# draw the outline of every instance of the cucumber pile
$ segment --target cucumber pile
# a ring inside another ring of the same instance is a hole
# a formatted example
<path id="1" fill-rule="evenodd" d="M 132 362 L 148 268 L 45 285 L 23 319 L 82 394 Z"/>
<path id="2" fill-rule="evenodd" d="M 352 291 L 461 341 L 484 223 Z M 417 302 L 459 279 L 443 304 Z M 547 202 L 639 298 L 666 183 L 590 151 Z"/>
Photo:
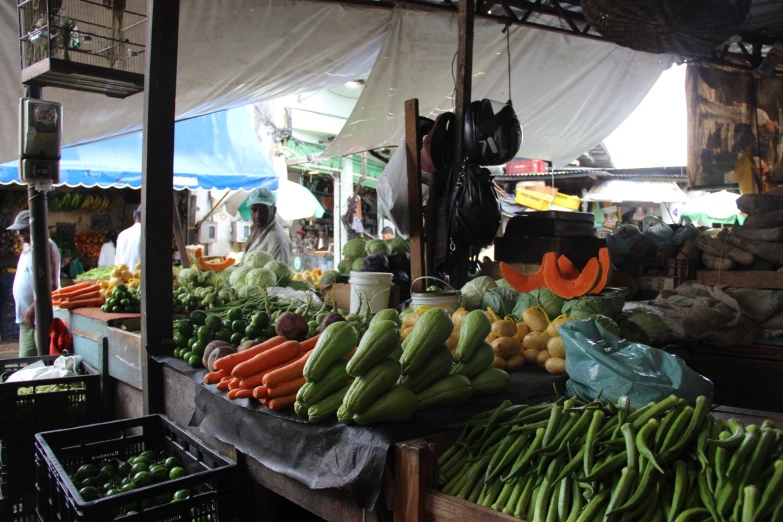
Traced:
<path id="1" fill-rule="evenodd" d="M 161 452 L 148 450 L 124 460 L 118 459 L 108 459 L 95 464 L 90 463 L 82 465 L 70 477 L 85 503 L 123 493 L 148 486 L 184 477 L 187 473 L 178 459 Z M 171 502 L 181 501 L 190 497 L 190 492 L 187 488 L 172 493 L 166 493 L 146 499 L 137 506 L 133 505 L 125 506 L 116 513 L 115 518 L 135 513 L 138 509 L 146 509 Z"/>
<path id="2" fill-rule="evenodd" d="M 479 414 L 463 425 L 459 439 L 439 457 L 439 479 L 444 492 L 530 522 L 653 521 L 686 522 L 690 521 L 759 522 L 783 520 L 783 434 L 771 421 L 745 426 L 737 418 L 726 421 L 709 416 L 709 399 L 699 396 L 694 407 L 672 395 L 665 400 L 634 410 L 624 396 L 617 405 L 597 400 L 587 404 L 571 399 L 537 405 L 511 405 L 507 400 L 496 409 Z"/>

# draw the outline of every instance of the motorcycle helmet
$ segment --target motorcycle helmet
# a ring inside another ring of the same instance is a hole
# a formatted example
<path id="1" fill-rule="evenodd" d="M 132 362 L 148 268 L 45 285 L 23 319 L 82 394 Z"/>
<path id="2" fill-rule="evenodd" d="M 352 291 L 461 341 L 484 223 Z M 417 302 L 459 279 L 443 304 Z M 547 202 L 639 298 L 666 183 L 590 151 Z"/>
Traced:
<path id="1" fill-rule="evenodd" d="M 513 159 L 521 146 L 523 137 L 521 125 L 510 102 L 504 104 L 486 99 L 471 102 L 465 114 L 463 138 L 465 154 L 470 161 L 485 166 L 504 164 Z"/>

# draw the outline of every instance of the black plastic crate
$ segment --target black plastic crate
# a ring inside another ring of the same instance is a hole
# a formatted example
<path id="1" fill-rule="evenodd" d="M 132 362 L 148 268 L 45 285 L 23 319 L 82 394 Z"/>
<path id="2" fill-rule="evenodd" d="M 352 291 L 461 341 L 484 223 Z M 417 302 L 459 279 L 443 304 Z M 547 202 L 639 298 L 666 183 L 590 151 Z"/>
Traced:
<path id="1" fill-rule="evenodd" d="M 240 511 L 238 469 L 235 463 L 217 454 L 165 417 L 158 414 L 134 419 L 117 421 L 44 433 L 36 435 L 36 465 L 37 515 L 42 522 L 103 522 L 112 520 L 120 507 L 129 507 L 138 512 L 116 519 L 129 522 L 171 522 L 176 521 L 221 522 L 239 520 Z M 84 501 L 70 477 L 81 465 L 113 458 L 125 459 L 149 449 L 159 451 L 178 458 L 188 474 L 184 477 L 148 486 L 93 501 Z M 175 492 L 186 488 L 190 490 L 190 498 L 152 507 L 146 503 L 165 494 L 170 498 Z"/>
<path id="2" fill-rule="evenodd" d="M 4 496 L 16 497 L 34 492 L 35 484 L 35 440 L 33 436 L 10 439 L 0 440 L 0 490 Z"/>
<path id="3" fill-rule="evenodd" d="M 9 375 L 41 359 L 48 365 L 52 365 L 58 356 L 36 356 L 22 358 L 0 360 L 0 414 L 2 418 L 0 425 L 0 439 L 6 439 L 29 436 L 44 431 L 74 427 L 99 421 L 101 412 L 101 376 L 96 370 L 83 361 L 81 365 L 83 375 L 61 378 L 9 383 L 4 382 Z M 53 386 L 58 386 L 61 391 L 51 391 Z"/>
<path id="4" fill-rule="evenodd" d="M 6 495 L 4 492 L 0 492 L 0 521 L 5 522 L 38 522 L 36 511 L 36 500 L 34 491 L 30 490 L 34 492 L 19 496 Z"/>

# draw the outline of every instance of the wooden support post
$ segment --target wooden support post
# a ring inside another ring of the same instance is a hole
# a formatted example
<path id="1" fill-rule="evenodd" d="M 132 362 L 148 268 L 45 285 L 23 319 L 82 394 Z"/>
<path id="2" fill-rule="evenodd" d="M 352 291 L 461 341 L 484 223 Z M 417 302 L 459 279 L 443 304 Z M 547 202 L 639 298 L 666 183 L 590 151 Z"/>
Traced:
<path id="1" fill-rule="evenodd" d="M 436 470 L 435 445 L 422 441 L 400 443 L 395 446 L 395 479 L 394 522 L 425 522 L 425 501 L 427 489 L 435 486 Z"/>
<path id="2" fill-rule="evenodd" d="M 463 130 L 464 126 L 464 116 L 472 97 L 472 69 L 473 61 L 474 13 L 473 0 L 459 0 L 458 15 L 458 43 L 455 100 L 456 139 L 454 160 L 452 169 L 454 174 L 451 179 L 448 194 L 452 193 L 456 176 L 461 168 L 464 157 Z M 452 260 L 453 269 L 451 274 L 452 286 L 459 288 L 466 282 L 467 278 L 469 258 L 465 253 L 458 258 Z"/>
<path id="3" fill-rule="evenodd" d="M 191 263 L 186 248 L 186 238 L 185 233 L 181 225 L 180 215 L 177 206 L 176 197 L 173 193 L 173 230 L 175 239 L 183 268 L 191 268 Z"/>
<path id="4" fill-rule="evenodd" d="M 419 114 L 418 99 L 405 101 L 406 162 L 407 166 L 407 190 L 410 215 L 411 278 L 412 282 L 425 274 L 424 244 L 422 234 L 423 230 L 420 157 L 421 139 L 419 132 L 418 118 Z"/>
<path id="5" fill-rule="evenodd" d="M 143 401 L 144 414 L 163 412 L 163 388 L 162 367 L 150 355 L 161 353 L 164 345 L 172 339 L 171 258 L 171 241 L 173 226 L 173 181 L 174 135 L 179 7 L 179 0 L 148 0 L 147 43 L 144 103 L 142 177 L 142 227 L 141 274 L 142 286 L 141 315 L 142 345 L 146 351 L 142 357 Z"/>

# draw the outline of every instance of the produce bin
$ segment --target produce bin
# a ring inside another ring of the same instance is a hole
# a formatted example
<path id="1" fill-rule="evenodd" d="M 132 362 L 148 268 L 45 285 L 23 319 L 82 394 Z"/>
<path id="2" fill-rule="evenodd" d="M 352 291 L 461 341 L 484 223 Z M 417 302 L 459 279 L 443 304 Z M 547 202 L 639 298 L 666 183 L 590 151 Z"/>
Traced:
<path id="1" fill-rule="evenodd" d="M 239 506 L 238 469 L 235 463 L 215 453 L 164 416 L 152 415 L 135 419 L 117 421 L 43 433 L 36 435 L 36 463 L 37 515 L 42 522 L 66 521 L 103 522 L 113 519 L 119 508 L 126 507 L 138 513 L 123 516 L 120 520 L 129 522 L 144 521 L 174 521 L 178 520 L 219 522 L 239 520 Z M 70 477 L 83 464 L 94 463 L 113 458 L 125 460 L 146 450 L 162 451 L 177 458 L 188 474 L 184 477 L 155 484 L 92 501 L 84 501 Z M 170 498 L 177 490 L 190 489 L 190 498 L 157 506 L 153 501 L 164 495 Z"/>
<path id="2" fill-rule="evenodd" d="M 0 494 L 5 497 L 15 498 L 33 491 L 35 482 L 34 436 L 0 440 Z"/>
<path id="3" fill-rule="evenodd" d="M 4 522 L 37 522 L 37 517 L 35 512 L 36 502 L 34 491 L 21 496 L 6 496 L 0 495 L 0 520 Z"/>
<path id="4" fill-rule="evenodd" d="M 58 356 L 36 356 L 23 358 L 0 360 L 0 410 L 2 417 L 0 424 L 0 439 L 28 437 L 43 431 L 73 427 L 100 421 L 101 407 L 101 375 L 93 368 L 82 361 L 83 375 L 62 378 L 20 382 L 6 383 L 5 379 L 12 373 L 40 360 L 51 366 Z M 53 387 L 57 387 L 58 391 L 53 391 Z"/>

